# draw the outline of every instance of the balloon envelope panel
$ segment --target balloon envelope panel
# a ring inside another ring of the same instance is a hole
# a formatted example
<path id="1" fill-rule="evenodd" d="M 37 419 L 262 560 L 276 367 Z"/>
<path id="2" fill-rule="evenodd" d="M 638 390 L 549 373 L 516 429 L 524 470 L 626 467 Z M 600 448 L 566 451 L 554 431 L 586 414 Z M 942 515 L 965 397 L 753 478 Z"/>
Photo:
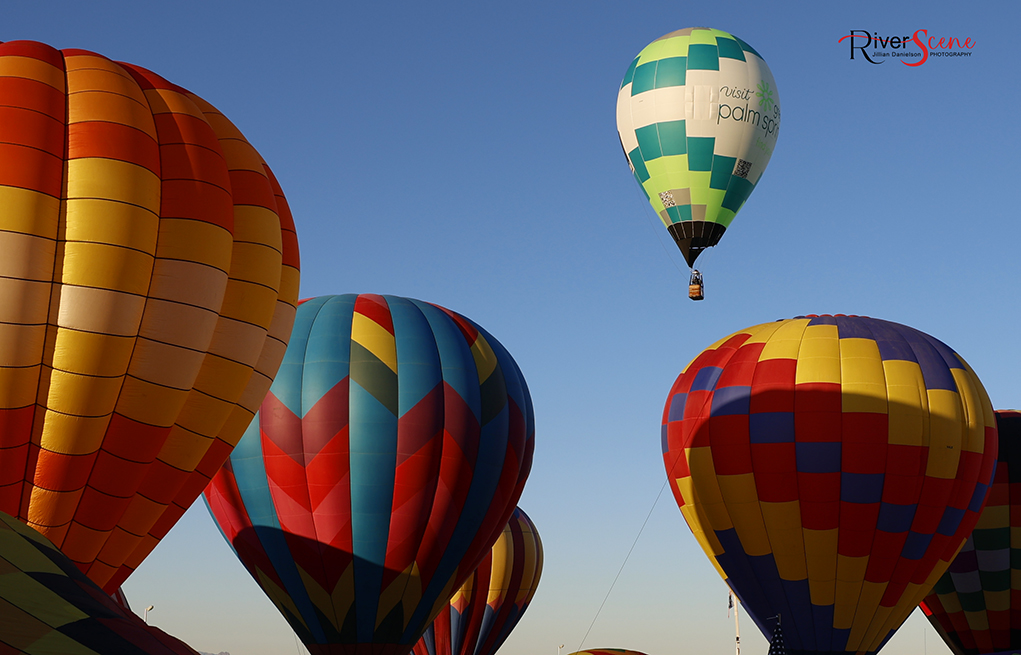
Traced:
<path id="1" fill-rule="evenodd" d="M 240 437 L 268 389 L 286 347 L 298 291 L 298 248 L 291 214 L 273 174 L 235 126 L 207 102 L 147 70 L 82 50 L 57 50 L 38 42 L 0 43 L 0 449 L 0 508 L 44 533 L 98 583 L 113 592 L 190 505 Z"/>
<path id="2" fill-rule="evenodd" d="M 1016 553 L 1021 552 L 1021 423 L 1021 411 L 996 411 L 999 434 L 999 441 L 996 472 L 985 506 L 973 531 L 945 574 L 940 579 L 922 604 L 928 619 L 956 653 L 970 655 L 1021 650 L 1021 574 L 1021 560 Z"/>
<path id="3" fill-rule="evenodd" d="M 5 653 L 88 655 L 197 655 L 195 651 L 182 642 L 145 623 L 104 592 L 83 574 L 45 537 L 0 511 L 0 573 L 3 583 L 0 599 L 0 649 Z"/>
<path id="4" fill-rule="evenodd" d="M 499 650 L 526 610 L 537 589 L 542 570 L 542 545 L 534 525 L 521 508 L 517 508 L 490 552 L 468 580 L 453 596 L 413 648 L 415 655 L 493 655 Z"/>
<path id="5" fill-rule="evenodd" d="M 398 297 L 365 294 L 315 298 L 300 305 L 283 365 L 257 417 L 206 492 L 207 503 L 229 544 L 313 653 L 408 653 L 438 612 L 484 558 L 510 518 L 530 467 L 534 432 L 531 403 L 525 382 L 512 358 L 496 340 L 468 319 L 435 305 Z"/>
<path id="6" fill-rule="evenodd" d="M 768 639 L 775 616 L 780 615 L 789 653 L 874 653 L 890 637 L 945 570 L 977 520 L 994 470 L 997 434 L 994 414 L 981 383 L 964 361 L 947 346 L 922 332 L 891 322 L 855 316 L 809 316 L 755 326 L 726 337 L 702 352 L 676 380 L 664 409 L 662 443 L 665 463 L 680 510 L 699 542 Z"/>
<path id="7" fill-rule="evenodd" d="M 666 34 L 643 49 L 629 67 L 619 90 L 616 113 L 619 138 L 633 172 L 641 188 L 691 266 L 704 248 L 716 245 L 761 178 L 776 145 L 780 122 L 780 100 L 772 74 L 762 57 L 746 42 L 719 29 L 689 28 Z"/>

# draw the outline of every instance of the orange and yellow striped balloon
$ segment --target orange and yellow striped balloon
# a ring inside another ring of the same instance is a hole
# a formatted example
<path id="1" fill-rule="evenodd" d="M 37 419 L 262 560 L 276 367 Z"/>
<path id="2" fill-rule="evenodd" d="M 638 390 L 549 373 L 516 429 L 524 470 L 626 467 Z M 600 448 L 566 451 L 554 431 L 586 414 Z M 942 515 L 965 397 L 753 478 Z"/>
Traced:
<path id="1" fill-rule="evenodd" d="M 80 50 L 57 50 L 42 43 L 0 42 L 0 508 L 40 531 L 106 591 L 116 589 L 195 499 L 243 433 L 271 384 L 289 339 L 298 291 L 298 247 L 292 219 L 280 187 L 260 156 L 231 122 L 204 100 L 142 68 Z"/>

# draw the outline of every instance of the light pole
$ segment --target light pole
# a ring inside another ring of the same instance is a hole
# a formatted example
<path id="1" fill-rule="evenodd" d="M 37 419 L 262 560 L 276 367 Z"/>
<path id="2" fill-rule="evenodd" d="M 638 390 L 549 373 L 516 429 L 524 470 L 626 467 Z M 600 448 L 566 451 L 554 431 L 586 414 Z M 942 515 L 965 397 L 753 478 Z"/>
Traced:
<path id="1" fill-rule="evenodd" d="M 147 615 L 148 611 L 153 610 L 155 606 L 151 605 L 147 607 L 146 607 L 143 613 L 143 622 L 147 623 Z"/>
<path id="2" fill-rule="evenodd" d="M 740 640 L 739 625 L 738 610 L 740 603 L 739 599 L 735 599 L 731 591 L 730 598 L 730 603 L 732 604 L 734 611 L 736 642 L 736 655 L 741 655 L 740 648 L 741 643 Z"/>
<path id="3" fill-rule="evenodd" d="M 562 649 L 564 648 L 564 644 L 560 644 L 558 647 L 558 655 L 560 655 Z"/>

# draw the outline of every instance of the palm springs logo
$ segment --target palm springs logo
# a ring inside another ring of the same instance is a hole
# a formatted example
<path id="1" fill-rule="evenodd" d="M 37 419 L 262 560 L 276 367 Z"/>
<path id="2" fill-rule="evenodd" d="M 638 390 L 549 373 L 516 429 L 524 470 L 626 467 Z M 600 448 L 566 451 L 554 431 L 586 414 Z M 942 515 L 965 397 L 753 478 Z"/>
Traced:
<path id="1" fill-rule="evenodd" d="M 752 89 L 748 88 L 731 89 L 726 86 L 720 87 L 720 98 L 735 98 L 739 104 L 731 105 L 726 102 L 720 102 L 716 116 L 717 126 L 721 121 L 730 120 L 750 124 L 763 131 L 762 136 L 775 138 L 779 127 L 780 119 L 780 109 L 776 95 L 776 91 L 767 80 L 762 79 L 757 85 L 757 90 L 752 98 Z M 758 100 L 756 108 L 752 110 L 751 105 L 755 103 L 755 99 Z"/>
<path id="2" fill-rule="evenodd" d="M 763 106 L 765 111 L 769 111 L 774 102 L 773 97 L 773 90 L 770 88 L 769 83 L 763 80 L 757 86 L 758 90 L 755 95 L 759 100 L 759 106 Z"/>

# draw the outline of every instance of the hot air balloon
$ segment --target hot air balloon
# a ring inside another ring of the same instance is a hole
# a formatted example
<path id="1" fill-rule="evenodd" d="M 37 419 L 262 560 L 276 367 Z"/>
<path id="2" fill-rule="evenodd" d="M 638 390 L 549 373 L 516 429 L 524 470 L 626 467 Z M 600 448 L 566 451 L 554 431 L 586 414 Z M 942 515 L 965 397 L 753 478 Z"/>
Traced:
<path id="1" fill-rule="evenodd" d="M 198 655 L 195 651 L 179 640 L 144 622 L 104 592 L 88 578 L 45 537 L 5 513 L 0 512 L 0 568 L 3 578 L 0 607 L 0 652 L 7 653 L 87 655 L 105 654 L 130 655 Z"/>
<path id="2" fill-rule="evenodd" d="M 414 655 L 494 655 L 503 644 L 524 613 L 536 591 L 542 570 L 542 545 L 534 525 L 530 519 L 520 508 L 516 508 L 510 520 L 490 552 L 471 576 L 458 590 L 414 646 Z"/>
<path id="3" fill-rule="evenodd" d="M 762 57 L 749 44 L 726 32 L 708 28 L 689 28 L 672 32 L 652 42 L 632 61 L 619 90 L 616 113 L 619 139 L 634 175 L 644 193 L 693 270 L 689 296 L 697 301 L 703 298 L 701 275 L 693 268 L 700 253 L 716 245 L 758 183 L 775 147 L 780 125 L 780 102 L 774 78 Z"/>
<path id="4" fill-rule="evenodd" d="M 569 655 L 646 655 L 639 651 L 619 648 L 598 648 L 578 651 Z"/>
<path id="5" fill-rule="evenodd" d="M 971 655 L 1021 652 L 1021 577 L 1013 574 L 1021 570 L 1021 563 L 1013 553 L 1021 548 L 1021 521 L 1013 511 L 1021 507 L 1021 496 L 1017 496 L 1017 483 L 1021 469 L 1021 412 L 1014 410 L 996 411 L 999 436 L 999 444 L 995 477 L 984 508 L 973 531 L 945 573 L 922 603 L 922 610 L 956 655 Z"/>
<path id="6" fill-rule="evenodd" d="M 40 531 L 109 593 L 116 589 L 195 499 L 246 428 L 270 384 L 287 346 L 298 290 L 298 252 L 292 217 L 273 174 L 237 129 L 209 103 L 145 69 L 81 50 L 57 50 L 43 44 L 23 41 L 0 44 L 0 450 L 0 508 Z"/>
<path id="7" fill-rule="evenodd" d="M 518 366 L 498 341 L 465 317 L 435 305 L 401 297 L 365 294 L 320 297 L 301 303 L 281 370 L 249 430 L 205 492 L 208 505 L 227 542 L 313 654 L 406 655 L 439 612 L 487 554 L 513 513 L 531 464 L 534 430 L 530 397 Z"/>
<path id="8" fill-rule="evenodd" d="M 699 543 L 768 639 L 777 615 L 781 616 L 787 653 L 876 653 L 936 583 L 974 526 L 992 480 L 997 442 L 995 415 L 979 379 L 958 354 L 933 337 L 896 323 L 861 316 L 804 316 L 751 327 L 721 339 L 698 355 L 675 381 L 664 409 L 662 439 L 665 465 L 679 507 Z"/>

